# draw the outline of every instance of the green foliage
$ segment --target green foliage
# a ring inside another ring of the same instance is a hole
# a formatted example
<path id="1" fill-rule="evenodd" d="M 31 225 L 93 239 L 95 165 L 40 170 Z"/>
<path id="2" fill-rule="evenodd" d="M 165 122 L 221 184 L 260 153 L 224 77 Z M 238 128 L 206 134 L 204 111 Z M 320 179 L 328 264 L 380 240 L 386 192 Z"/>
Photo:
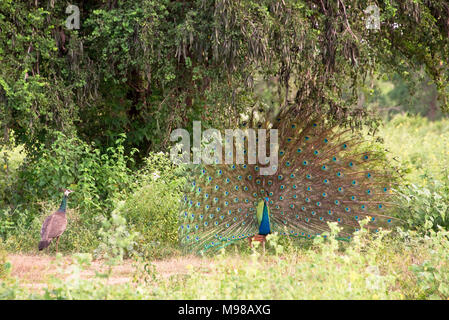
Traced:
<path id="1" fill-rule="evenodd" d="M 447 300 L 449 297 L 449 232 L 445 230 L 440 230 L 436 232 L 432 230 L 429 236 L 424 237 L 424 245 L 429 253 L 429 257 L 421 263 L 412 265 L 410 269 L 416 274 L 418 287 L 420 288 L 429 299 L 443 299 Z"/>
<path id="2" fill-rule="evenodd" d="M 55 141 L 48 148 L 41 144 L 39 152 L 39 158 L 26 164 L 26 169 L 21 172 L 21 183 L 25 199 L 33 200 L 40 199 L 53 199 L 59 201 L 61 197 L 60 188 L 72 188 L 76 191 L 71 197 L 71 202 L 84 210 L 96 211 L 101 209 L 109 212 L 113 207 L 113 199 L 119 194 L 130 188 L 132 182 L 131 178 L 132 173 L 128 166 L 130 162 L 129 157 L 125 155 L 123 145 L 124 135 L 120 136 L 116 141 L 115 147 L 110 147 L 104 154 L 93 145 L 91 146 L 76 137 L 68 137 L 61 133 L 57 133 Z"/>
<path id="3" fill-rule="evenodd" d="M 429 229 L 437 230 L 439 226 L 449 229 L 449 176 L 444 181 L 432 180 L 427 187 L 419 187 L 414 184 L 407 186 L 401 187 L 397 190 L 398 200 L 397 216 L 406 222 L 406 227 L 414 229 L 419 229 L 426 232 Z"/>
<path id="4" fill-rule="evenodd" d="M 100 245 L 95 251 L 96 257 L 102 258 L 108 260 L 110 264 L 116 264 L 124 259 L 124 257 L 129 257 L 133 251 L 135 244 L 135 240 L 139 234 L 133 231 L 129 231 L 126 223 L 126 219 L 121 216 L 117 213 L 113 212 L 110 219 L 104 219 L 102 222 L 102 226 L 98 233 L 100 240 Z"/>
<path id="5" fill-rule="evenodd" d="M 11 269 L 11 265 L 7 260 L 7 252 L 4 248 L 1 239 L 0 240 L 0 281 L 8 277 L 10 273 Z"/>

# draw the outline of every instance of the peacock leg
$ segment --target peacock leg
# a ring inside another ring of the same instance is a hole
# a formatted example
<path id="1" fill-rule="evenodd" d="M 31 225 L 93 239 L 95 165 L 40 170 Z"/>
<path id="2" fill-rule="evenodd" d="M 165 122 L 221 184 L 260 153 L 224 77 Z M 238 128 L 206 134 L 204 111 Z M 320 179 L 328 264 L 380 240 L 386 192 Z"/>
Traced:
<path id="1" fill-rule="evenodd" d="M 58 235 L 56 242 L 56 255 L 58 253 L 58 249 L 59 239 L 60 238 Z"/>

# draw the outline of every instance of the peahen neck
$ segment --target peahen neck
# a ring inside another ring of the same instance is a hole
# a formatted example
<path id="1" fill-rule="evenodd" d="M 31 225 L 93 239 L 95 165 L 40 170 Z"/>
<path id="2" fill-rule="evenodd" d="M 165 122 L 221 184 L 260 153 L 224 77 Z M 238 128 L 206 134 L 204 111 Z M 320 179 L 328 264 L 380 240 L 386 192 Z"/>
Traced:
<path id="1" fill-rule="evenodd" d="M 65 194 L 64 196 L 61 203 L 60 208 L 57 210 L 60 212 L 64 212 L 64 213 L 66 212 L 67 202 L 67 197 Z"/>

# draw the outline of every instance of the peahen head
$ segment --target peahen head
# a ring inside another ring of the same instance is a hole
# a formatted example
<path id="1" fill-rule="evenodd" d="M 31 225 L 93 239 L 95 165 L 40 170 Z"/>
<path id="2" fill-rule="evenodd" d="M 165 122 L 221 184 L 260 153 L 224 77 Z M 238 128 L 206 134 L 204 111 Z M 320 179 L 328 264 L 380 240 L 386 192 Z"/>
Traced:
<path id="1" fill-rule="evenodd" d="M 70 193 L 74 192 L 73 190 L 67 189 L 61 189 L 61 190 L 64 194 L 65 197 L 68 197 Z"/>

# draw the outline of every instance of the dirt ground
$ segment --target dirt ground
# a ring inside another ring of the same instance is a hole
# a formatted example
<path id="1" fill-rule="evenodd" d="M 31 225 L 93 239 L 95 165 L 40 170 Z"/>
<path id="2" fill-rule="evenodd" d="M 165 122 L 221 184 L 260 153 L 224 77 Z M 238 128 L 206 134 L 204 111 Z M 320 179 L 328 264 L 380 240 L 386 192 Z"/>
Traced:
<path id="1" fill-rule="evenodd" d="M 19 279 L 21 285 L 38 290 L 44 287 L 47 280 L 53 275 L 60 277 L 60 272 L 59 274 L 55 256 L 36 255 L 10 254 L 7 259 L 12 265 L 12 270 L 11 275 Z M 189 266 L 198 267 L 204 270 L 208 268 L 210 260 L 199 257 L 192 256 L 190 257 L 180 257 L 157 261 L 151 261 L 159 275 L 166 277 L 179 274 L 187 274 Z M 119 284 L 129 282 L 133 280 L 133 276 L 136 270 L 132 260 L 125 260 L 120 265 L 114 266 L 109 284 Z M 102 261 L 96 260 L 87 268 L 81 274 L 82 278 L 88 279 L 95 276 L 95 271 L 104 272 L 105 268 Z M 69 255 L 62 258 L 63 264 L 63 268 L 68 268 L 72 263 L 72 259 Z"/>

